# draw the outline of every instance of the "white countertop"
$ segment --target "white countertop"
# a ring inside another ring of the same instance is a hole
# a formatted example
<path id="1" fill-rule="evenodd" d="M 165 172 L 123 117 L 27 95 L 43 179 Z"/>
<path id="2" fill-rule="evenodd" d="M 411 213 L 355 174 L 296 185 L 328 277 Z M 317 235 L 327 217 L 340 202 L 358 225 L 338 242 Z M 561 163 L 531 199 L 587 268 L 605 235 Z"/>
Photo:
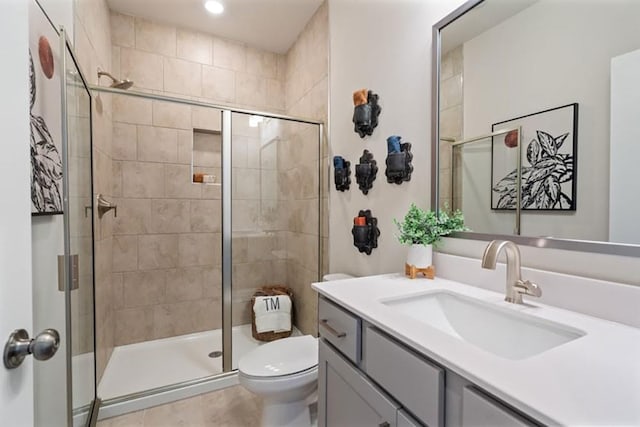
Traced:
<path id="1" fill-rule="evenodd" d="M 534 298 L 525 296 L 525 305 L 517 305 L 504 302 L 502 294 L 440 278 L 434 280 L 420 279 L 411 280 L 400 274 L 392 274 L 312 284 L 315 290 L 388 333 L 397 339 L 543 423 L 554 425 L 615 425 L 640 426 L 640 329 L 539 303 Z M 582 337 L 522 360 L 509 360 L 490 353 L 438 330 L 381 303 L 381 299 L 423 294 L 435 290 L 447 290 L 572 327 L 587 333 Z"/>

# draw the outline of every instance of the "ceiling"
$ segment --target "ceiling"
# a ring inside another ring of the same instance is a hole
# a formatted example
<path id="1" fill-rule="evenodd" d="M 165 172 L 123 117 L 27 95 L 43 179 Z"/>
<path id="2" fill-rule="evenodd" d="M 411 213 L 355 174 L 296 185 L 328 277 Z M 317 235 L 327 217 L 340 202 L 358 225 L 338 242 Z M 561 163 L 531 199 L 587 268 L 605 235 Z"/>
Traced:
<path id="1" fill-rule="evenodd" d="M 184 28 L 205 32 L 221 37 L 243 42 L 249 45 L 277 53 L 286 53 L 317 9 L 324 0 L 219 0 L 226 6 L 222 15 L 211 15 L 203 8 L 204 0 L 107 0 L 109 7 L 114 11 Z"/>

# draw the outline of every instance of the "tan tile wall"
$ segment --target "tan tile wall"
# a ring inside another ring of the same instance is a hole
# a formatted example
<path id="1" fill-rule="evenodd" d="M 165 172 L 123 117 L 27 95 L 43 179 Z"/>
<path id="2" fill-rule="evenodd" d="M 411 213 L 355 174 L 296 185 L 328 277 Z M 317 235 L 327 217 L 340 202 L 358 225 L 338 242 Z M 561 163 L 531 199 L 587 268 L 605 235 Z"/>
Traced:
<path id="1" fill-rule="evenodd" d="M 463 50 L 461 45 L 445 54 L 442 59 L 441 66 L 440 134 L 441 136 L 453 138 L 457 140 L 462 139 L 463 127 Z M 452 191 L 453 181 L 453 172 L 460 172 L 460 168 L 452 168 L 454 161 L 452 157 L 452 149 L 451 142 L 440 140 L 440 158 L 439 162 L 440 172 L 440 189 L 439 206 L 443 208 L 448 205 L 452 209 L 461 207 L 460 191 Z M 460 183 L 461 179 L 455 179 L 456 184 Z"/>
<path id="2" fill-rule="evenodd" d="M 296 325 L 303 333 L 317 335 L 317 296 L 310 285 L 328 271 L 328 200 L 329 164 L 326 133 L 319 152 L 317 144 L 318 132 L 316 126 L 289 126 L 287 140 L 283 145 L 280 166 L 282 196 L 288 207 L 288 230 L 286 234 L 287 252 L 289 256 L 287 263 L 287 283 L 294 289 Z M 328 6 L 326 0 L 316 12 L 287 54 L 286 63 L 285 97 L 287 114 L 328 122 Z M 317 237 L 319 221 L 321 226 L 321 241 Z M 321 254 L 323 262 L 318 272 L 318 259 Z M 317 190 L 321 185 L 321 199 Z M 319 175 L 319 161 L 322 166 Z"/>
<path id="3" fill-rule="evenodd" d="M 114 315 L 113 306 L 114 296 L 111 276 L 113 235 L 112 230 L 112 215 L 108 214 L 101 220 L 94 214 L 95 234 L 95 305 L 96 331 L 96 367 L 99 381 L 113 349 L 114 343 Z M 105 0 L 76 0 L 74 22 L 74 48 L 82 69 L 90 84 L 97 84 L 97 68 L 109 69 L 111 65 L 111 39 L 109 11 Z M 112 101 L 110 95 L 94 94 L 93 101 L 93 152 L 94 194 L 101 193 L 108 198 L 112 197 L 112 123 Z"/>
<path id="4" fill-rule="evenodd" d="M 213 123 L 206 110 L 173 104 L 118 96 L 114 97 L 113 192 L 119 205 L 118 219 L 114 222 L 113 255 L 116 345 L 205 330 L 220 327 L 220 188 L 190 183 L 193 129 L 210 129 Z M 287 126 L 280 120 L 267 120 L 257 128 L 248 127 L 248 116 L 234 115 L 233 155 L 234 293 L 234 325 L 250 321 L 249 299 L 256 287 L 268 284 L 290 284 L 296 293 L 298 327 L 315 334 L 315 298 L 308 284 L 317 279 L 318 171 L 317 130 L 310 131 L 311 126 Z M 234 106 L 280 112 L 291 114 L 327 120 L 327 20 L 325 4 L 316 14 L 287 56 L 260 51 L 238 43 L 114 13 L 111 14 L 114 73 L 134 80 L 136 89 Z M 219 175 L 219 158 L 213 157 L 207 171 Z"/>
<path id="5" fill-rule="evenodd" d="M 201 99 L 214 103 L 275 112 L 285 112 L 284 84 L 286 63 L 284 55 L 259 50 L 240 43 L 193 31 L 156 23 L 139 18 L 111 12 L 111 27 L 113 51 L 113 69 L 115 74 L 135 81 L 134 89 L 196 99 Z M 138 111 L 133 114 L 139 114 L 150 120 L 146 111 Z"/>

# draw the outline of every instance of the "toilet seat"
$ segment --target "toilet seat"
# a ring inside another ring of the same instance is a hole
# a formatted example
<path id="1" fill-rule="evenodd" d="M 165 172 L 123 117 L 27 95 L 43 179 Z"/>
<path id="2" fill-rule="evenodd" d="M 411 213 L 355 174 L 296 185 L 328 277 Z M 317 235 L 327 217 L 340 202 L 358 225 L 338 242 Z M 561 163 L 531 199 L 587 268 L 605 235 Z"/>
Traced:
<path id="1" fill-rule="evenodd" d="M 238 365 L 238 369 L 241 375 L 256 379 L 264 379 L 280 377 L 287 377 L 305 373 L 313 369 L 317 369 L 318 361 L 318 344 L 317 339 L 309 335 L 285 338 L 262 345 L 241 358 Z"/>

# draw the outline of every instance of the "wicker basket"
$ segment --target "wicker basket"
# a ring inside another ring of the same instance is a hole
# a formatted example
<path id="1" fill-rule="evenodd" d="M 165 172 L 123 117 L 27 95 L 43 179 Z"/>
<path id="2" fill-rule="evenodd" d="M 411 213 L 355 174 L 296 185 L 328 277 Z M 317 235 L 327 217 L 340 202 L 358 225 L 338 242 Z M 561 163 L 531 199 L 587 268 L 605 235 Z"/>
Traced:
<path id="1" fill-rule="evenodd" d="M 262 296 L 287 295 L 291 298 L 292 306 L 291 314 L 293 314 L 293 293 L 289 287 L 278 285 L 273 285 L 271 286 L 264 286 L 254 293 L 251 299 L 250 306 L 250 310 L 252 318 L 252 335 L 254 339 L 261 341 L 272 341 L 291 336 L 293 330 L 275 333 L 277 332 L 268 332 L 258 333 L 256 328 L 255 315 L 253 308 L 255 301 L 255 297 Z M 292 330 L 293 328 L 293 321 L 292 323 Z"/>

